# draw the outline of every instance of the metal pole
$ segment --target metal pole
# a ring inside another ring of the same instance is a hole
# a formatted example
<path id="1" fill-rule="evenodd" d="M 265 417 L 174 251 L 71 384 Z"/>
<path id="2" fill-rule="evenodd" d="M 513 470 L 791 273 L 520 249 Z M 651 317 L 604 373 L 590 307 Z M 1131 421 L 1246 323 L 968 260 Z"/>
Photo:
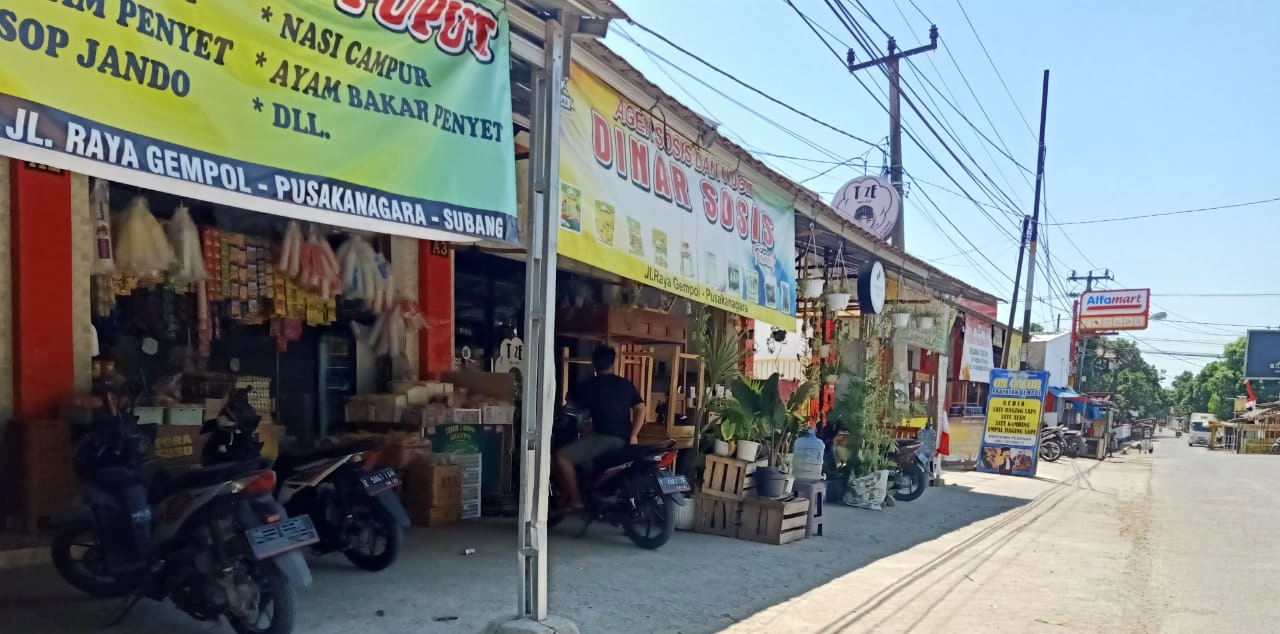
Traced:
<path id="1" fill-rule="evenodd" d="M 1022 334 L 1024 342 L 1029 340 L 1032 308 L 1038 234 L 1038 227 L 1042 184 L 1044 179 L 1045 159 L 1046 152 L 1045 139 L 1049 82 L 1049 70 L 1046 69 L 1043 74 L 1042 101 L 1040 120 L 1037 171 L 1034 192 L 1033 212 L 1031 223 L 1031 234 L 1028 251 L 1028 270 Z M 1020 364 L 1021 369 L 1026 369 L 1026 362 Z"/>
<path id="2" fill-rule="evenodd" d="M 1029 237 L 1029 229 L 1030 217 L 1024 215 L 1017 266 L 1015 274 L 1014 285 L 1005 339 L 1003 345 L 1003 352 L 1000 367 L 1007 368 L 1010 360 L 1009 355 L 1011 351 L 1011 347 L 1018 300 L 1018 292 L 1020 288 L 1021 278 L 1025 254 Z M 1027 345 L 1027 341 L 1023 340 L 1023 346 Z"/>
<path id="3" fill-rule="evenodd" d="M 572 15 L 561 15 L 559 20 L 547 20 L 544 44 L 544 67 L 534 70 L 530 159 L 530 219 L 525 242 L 527 253 L 525 311 L 525 363 L 522 394 L 521 479 L 519 546 L 518 553 L 520 576 L 518 613 L 522 618 L 543 621 L 547 616 L 547 530 L 551 421 L 555 408 L 554 349 L 554 301 L 556 286 L 559 179 L 559 134 L 561 123 L 561 87 L 570 53 L 570 42 L 563 25 L 577 18 Z"/>

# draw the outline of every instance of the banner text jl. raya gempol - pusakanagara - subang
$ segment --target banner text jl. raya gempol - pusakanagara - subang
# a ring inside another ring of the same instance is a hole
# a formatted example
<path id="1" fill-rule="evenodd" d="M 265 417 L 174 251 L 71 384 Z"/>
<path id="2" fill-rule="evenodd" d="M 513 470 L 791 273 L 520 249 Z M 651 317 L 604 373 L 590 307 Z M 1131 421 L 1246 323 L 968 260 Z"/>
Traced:
<path id="1" fill-rule="evenodd" d="M 0 3 L 0 154 L 148 187 L 164 188 L 217 202 L 339 225 L 420 237 L 440 237 L 437 230 L 505 241 L 516 241 L 514 159 L 506 8 L 500 0 L 28 0 Z"/>
<path id="2" fill-rule="evenodd" d="M 791 330 L 795 328 L 795 232 L 792 199 L 779 191 L 744 177 L 736 166 L 666 127 L 661 117 L 629 101 L 584 67 L 574 64 L 562 101 L 560 221 L 558 253 L 665 291 Z"/>

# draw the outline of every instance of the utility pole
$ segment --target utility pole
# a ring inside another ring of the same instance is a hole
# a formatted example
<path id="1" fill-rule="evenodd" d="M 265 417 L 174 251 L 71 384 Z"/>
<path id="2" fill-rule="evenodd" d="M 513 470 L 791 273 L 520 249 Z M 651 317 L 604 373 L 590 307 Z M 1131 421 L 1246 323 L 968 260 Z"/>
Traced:
<path id="1" fill-rule="evenodd" d="M 938 31 L 936 25 L 931 25 L 929 33 L 930 43 L 913 49 L 903 51 L 898 49 L 895 38 L 889 37 L 887 45 L 887 54 L 883 57 L 860 63 L 855 63 L 855 52 L 850 48 L 847 53 L 846 64 L 850 73 L 874 66 L 884 65 L 889 81 L 889 107 L 890 129 L 889 137 L 890 173 L 890 181 L 900 195 L 899 216 L 892 233 L 891 242 L 896 246 L 905 250 L 904 222 L 905 218 L 905 196 L 903 181 L 900 105 L 900 59 L 937 49 Z"/>
<path id="2" fill-rule="evenodd" d="M 1086 349 L 1084 343 L 1085 335 L 1079 331 L 1079 300 L 1077 297 L 1073 306 L 1071 343 L 1073 347 L 1074 367 L 1070 378 L 1073 388 L 1079 386 L 1082 381 L 1086 354 Z M 1109 269 L 1096 276 L 1092 270 L 1084 276 L 1079 276 L 1073 271 L 1067 279 L 1071 282 L 1085 282 L 1086 286 L 1085 292 L 1091 291 L 1094 281 L 1113 281 L 1114 277 Z"/>
<path id="3" fill-rule="evenodd" d="M 1009 357 L 1011 350 L 1013 332 L 1021 280 L 1021 276 L 1025 254 L 1029 238 L 1030 216 L 1024 215 L 1021 235 L 1019 252 L 1007 328 L 1002 348 L 1003 352 L 999 367 L 1008 368 Z M 1027 343 L 1024 339 L 1023 346 Z"/>
<path id="4" fill-rule="evenodd" d="M 1032 308 L 1033 304 L 1033 293 L 1038 235 L 1038 227 L 1042 185 L 1044 178 L 1046 151 L 1045 141 L 1049 82 L 1049 70 L 1045 69 L 1043 74 L 1042 99 L 1040 118 L 1037 169 L 1034 191 L 1033 211 L 1031 225 L 1031 235 L 1028 250 L 1029 255 L 1028 270 L 1022 337 L 1024 344 L 1029 340 Z M 1026 361 L 1019 363 L 1020 369 L 1027 370 Z"/>

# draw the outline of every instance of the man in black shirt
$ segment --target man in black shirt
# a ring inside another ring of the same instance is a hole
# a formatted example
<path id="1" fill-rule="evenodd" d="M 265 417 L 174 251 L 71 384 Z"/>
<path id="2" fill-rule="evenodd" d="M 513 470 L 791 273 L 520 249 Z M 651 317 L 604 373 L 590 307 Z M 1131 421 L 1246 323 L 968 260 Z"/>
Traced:
<path id="1" fill-rule="evenodd" d="M 637 436 L 644 423 L 644 400 L 635 386 L 626 378 L 616 375 L 613 370 L 617 355 L 614 349 L 601 345 L 594 350 L 592 361 L 596 376 L 568 390 L 567 401 L 571 404 L 585 408 L 590 414 L 594 433 L 583 437 L 557 452 L 556 460 L 565 490 L 566 511 L 583 507 L 574 465 L 587 464 L 606 452 L 632 444 L 637 444 Z"/>

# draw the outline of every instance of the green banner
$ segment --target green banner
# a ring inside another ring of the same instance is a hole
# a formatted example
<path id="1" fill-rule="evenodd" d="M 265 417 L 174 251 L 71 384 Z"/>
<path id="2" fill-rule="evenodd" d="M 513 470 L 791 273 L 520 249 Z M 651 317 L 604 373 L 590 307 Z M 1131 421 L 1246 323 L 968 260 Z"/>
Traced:
<path id="1" fill-rule="evenodd" d="M 508 16 L 500 0 L 0 0 L 0 154 L 220 203 L 341 226 L 430 239 L 448 238 L 442 232 L 516 242 L 514 149 L 511 110 Z"/>

